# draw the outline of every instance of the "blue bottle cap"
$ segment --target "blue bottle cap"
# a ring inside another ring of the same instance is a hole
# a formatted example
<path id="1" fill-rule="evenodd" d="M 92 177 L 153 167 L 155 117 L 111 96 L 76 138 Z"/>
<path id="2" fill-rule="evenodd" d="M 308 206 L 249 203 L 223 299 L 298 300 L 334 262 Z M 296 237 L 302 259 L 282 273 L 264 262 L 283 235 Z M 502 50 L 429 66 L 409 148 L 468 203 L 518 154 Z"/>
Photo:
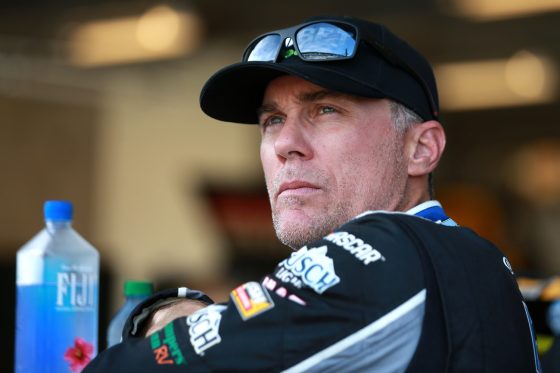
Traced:
<path id="1" fill-rule="evenodd" d="M 44 216 L 45 220 L 54 221 L 71 221 L 73 217 L 73 210 L 72 203 L 68 201 L 46 201 L 44 205 Z"/>

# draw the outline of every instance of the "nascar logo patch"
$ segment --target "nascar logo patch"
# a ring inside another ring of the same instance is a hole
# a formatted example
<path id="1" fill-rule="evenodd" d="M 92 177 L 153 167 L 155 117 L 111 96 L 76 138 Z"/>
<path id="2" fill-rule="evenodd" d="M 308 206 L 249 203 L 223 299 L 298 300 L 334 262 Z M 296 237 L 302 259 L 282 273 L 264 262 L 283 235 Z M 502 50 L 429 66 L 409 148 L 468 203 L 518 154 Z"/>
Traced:
<path id="1" fill-rule="evenodd" d="M 257 282 L 248 282 L 238 287 L 232 291 L 230 295 L 241 317 L 245 321 L 274 307 L 274 304 L 270 296 L 265 288 Z"/>

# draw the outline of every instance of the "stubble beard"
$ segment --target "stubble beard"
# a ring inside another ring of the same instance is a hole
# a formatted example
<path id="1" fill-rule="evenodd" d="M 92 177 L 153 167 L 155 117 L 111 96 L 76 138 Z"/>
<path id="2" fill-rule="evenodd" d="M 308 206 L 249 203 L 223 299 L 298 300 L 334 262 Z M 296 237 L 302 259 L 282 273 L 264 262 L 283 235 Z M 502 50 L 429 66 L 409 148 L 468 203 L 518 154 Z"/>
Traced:
<path id="1" fill-rule="evenodd" d="M 295 250 L 307 244 L 324 236 L 332 231 L 346 221 L 351 214 L 348 208 L 341 203 L 330 208 L 324 207 L 323 211 L 319 211 L 313 216 L 307 216 L 307 222 L 282 221 L 278 209 L 273 209 L 272 218 L 275 231 L 278 238 L 281 242 Z M 304 209 L 304 202 L 297 200 L 287 201 L 292 207 L 300 205 Z"/>

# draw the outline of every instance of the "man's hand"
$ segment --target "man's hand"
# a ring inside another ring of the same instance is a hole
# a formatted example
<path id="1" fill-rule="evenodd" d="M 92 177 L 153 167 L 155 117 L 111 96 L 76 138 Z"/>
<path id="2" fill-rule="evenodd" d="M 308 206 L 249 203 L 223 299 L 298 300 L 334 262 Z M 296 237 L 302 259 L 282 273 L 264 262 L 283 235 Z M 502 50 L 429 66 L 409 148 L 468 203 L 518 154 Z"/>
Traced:
<path id="1" fill-rule="evenodd" d="M 208 305 L 203 302 L 195 300 L 179 298 L 174 302 L 167 305 L 157 310 L 148 322 L 145 328 L 146 332 L 144 334 L 146 337 L 161 329 L 170 322 L 177 318 L 188 316 L 200 309 L 204 308 Z"/>

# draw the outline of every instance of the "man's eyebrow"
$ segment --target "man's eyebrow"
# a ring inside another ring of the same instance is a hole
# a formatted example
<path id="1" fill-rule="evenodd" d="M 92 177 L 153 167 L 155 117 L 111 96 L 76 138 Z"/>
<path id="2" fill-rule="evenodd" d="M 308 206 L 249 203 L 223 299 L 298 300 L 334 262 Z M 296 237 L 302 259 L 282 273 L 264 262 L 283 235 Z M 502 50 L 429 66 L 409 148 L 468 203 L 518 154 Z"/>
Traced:
<path id="1" fill-rule="evenodd" d="M 297 96 L 298 101 L 302 103 L 313 102 L 326 98 L 338 98 L 344 95 L 339 92 L 334 91 L 325 89 L 315 91 L 302 93 Z"/>
<path id="2" fill-rule="evenodd" d="M 263 105 L 257 108 L 257 118 L 259 118 L 265 113 L 272 112 L 276 110 L 277 110 L 277 106 L 274 104 L 263 104 Z"/>
<path id="3" fill-rule="evenodd" d="M 313 102 L 326 98 L 338 98 L 346 95 L 335 91 L 324 89 L 314 91 L 301 93 L 297 97 L 298 102 L 302 103 L 306 103 Z M 260 117 L 263 113 L 271 112 L 277 110 L 277 105 L 274 103 L 270 103 L 268 104 L 264 104 L 257 109 L 257 116 Z"/>

